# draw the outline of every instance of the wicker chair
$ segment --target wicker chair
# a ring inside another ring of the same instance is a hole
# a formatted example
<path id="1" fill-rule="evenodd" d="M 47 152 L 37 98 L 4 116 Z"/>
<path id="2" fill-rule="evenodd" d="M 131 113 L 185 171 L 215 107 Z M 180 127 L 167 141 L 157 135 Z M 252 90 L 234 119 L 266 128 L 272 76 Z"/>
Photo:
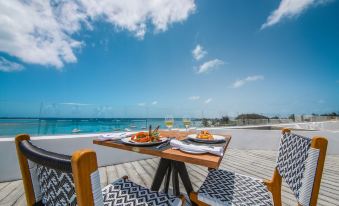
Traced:
<path id="1" fill-rule="evenodd" d="M 197 205 L 239 205 L 243 206 L 248 205 L 270 205 L 281 206 L 281 192 L 282 178 L 287 183 L 297 200 L 299 205 L 307 206 L 309 205 L 316 206 L 318 197 L 326 153 L 327 145 L 327 139 L 322 137 L 315 137 L 311 139 L 306 137 L 291 133 L 290 129 L 283 129 L 279 149 L 277 161 L 277 165 L 274 172 L 272 180 L 262 180 L 223 170 L 211 170 L 203 184 L 197 193 L 190 193 L 191 198 Z"/>
<path id="2" fill-rule="evenodd" d="M 178 197 L 155 191 L 149 189 L 136 184 L 125 177 L 119 179 L 101 189 L 100 184 L 100 180 L 97 163 L 96 153 L 91 150 L 81 150 L 74 152 L 71 156 L 53 153 L 37 147 L 32 144 L 28 135 L 20 135 L 15 138 L 18 157 L 26 196 L 27 205 L 78 205 L 82 206 L 93 205 L 131 205 L 129 206 L 138 205 L 180 205 L 184 204 L 184 196 Z"/>

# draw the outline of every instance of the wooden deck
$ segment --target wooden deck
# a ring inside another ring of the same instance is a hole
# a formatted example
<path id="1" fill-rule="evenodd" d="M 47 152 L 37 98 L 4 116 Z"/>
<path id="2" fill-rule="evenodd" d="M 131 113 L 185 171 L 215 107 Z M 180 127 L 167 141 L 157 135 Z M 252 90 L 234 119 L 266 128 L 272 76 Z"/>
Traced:
<path id="1" fill-rule="evenodd" d="M 264 178 L 268 179 L 271 177 L 275 165 L 276 155 L 276 151 L 242 150 L 230 150 L 226 153 L 220 168 L 224 169 L 259 178 Z M 150 187 L 159 159 L 155 157 L 154 159 L 150 159 L 104 167 L 99 169 L 101 180 L 101 185 L 104 186 L 118 178 L 127 174 L 131 180 L 135 181 L 136 183 Z M 325 164 L 325 169 L 323 177 L 318 201 L 318 205 L 329 206 L 339 205 L 339 156 L 329 156 L 328 154 Z M 15 205 L 26 205 L 22 181 L 18 180 L 19 181 L 6 182 L 0 183 L 0 206 Z M 207 175 L 207 168 L 188 164 L 188 171 L 195 190 L 197 190 Z M 283 205 L 296 205 L 295 199 L 290 190 L 284 185 L 282 191 Z M 185 191 L 184 190 L 181 186 L 181 191 Z"/>

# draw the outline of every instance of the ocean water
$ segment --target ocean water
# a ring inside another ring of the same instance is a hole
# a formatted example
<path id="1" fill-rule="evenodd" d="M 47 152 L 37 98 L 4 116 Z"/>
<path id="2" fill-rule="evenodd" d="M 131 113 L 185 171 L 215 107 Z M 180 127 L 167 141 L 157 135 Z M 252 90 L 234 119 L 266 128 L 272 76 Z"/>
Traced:
<path id="1" fill-rule="evenodd" d="M 36 119 L 30 118 L 25 119 L 5 118 L 0 120 L 0 138 L 9 137 L 13 137 L 19 134 L 25 133 L 34 136 L 52 135 L 69 134 L 85 134 L 90 133 L 113 132 L 123 131 L 127 129 L 132 131 L 145 130 L 150 124 L 154 128 L 159 125 L 161 129 L 165 129 L 164 120 L 163 118 L 99 118 L 51 118 Z M 174 124 L 174 128 L 184 128 L 181 118 L 176 118 Z M 196 119 L 192 119 L 192 126 L 197 127 L 201 125 L 200 121 Z"/>

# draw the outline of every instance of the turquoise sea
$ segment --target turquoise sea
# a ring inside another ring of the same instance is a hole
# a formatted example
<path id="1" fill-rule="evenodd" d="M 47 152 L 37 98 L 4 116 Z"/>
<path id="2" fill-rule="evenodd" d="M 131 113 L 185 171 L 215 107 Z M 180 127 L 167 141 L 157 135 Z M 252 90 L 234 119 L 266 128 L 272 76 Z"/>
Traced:
<path id="1" fill-rule="evenodd" d="M 159 125 L 162 129 L 166 128 L 164 124 L 164 118 L 0 118 L 0 138 L 17 136 L 17 134 L 26 133 L 32 136 L 52 135 L 69 134 L 84 134 L 89 133 L 112 132 L 116 132 L 129 130 L 134 131 L 147 129 L 151 124 L 153 128 Z M 181 118 L 175 118 L 174 127 L 177 128 L 184 128 Z M 192 119 L 192 127 L 200 127 L 201 121 L 197 119 Z"/>

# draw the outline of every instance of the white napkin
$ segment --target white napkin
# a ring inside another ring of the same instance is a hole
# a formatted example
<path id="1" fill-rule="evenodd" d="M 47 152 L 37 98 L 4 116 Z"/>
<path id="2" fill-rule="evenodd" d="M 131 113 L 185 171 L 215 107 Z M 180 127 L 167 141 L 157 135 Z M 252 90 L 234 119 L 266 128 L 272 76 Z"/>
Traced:
<path id="1" fill-rule="evenodd" d="M 134 132 L 125 132 L 123 133 L 115 133 L 103 134 L 98 137 L 98 140 L 101 141 L 116 140 L 118 140 L 132 135 L 136 133 Z"/>
<path id="2" fill-rule="evenodd" d="M 173 140 L 170 141 L 170 145 L 174 148 L 172 149 L 182 149 L 194 152 L 205 152 L 220 156 L 224 156 L 223 155 L 224 150 L 223 147 L 211 146 L 197 145 L 187 144 L 181 141 L 173 139 Z"/>

